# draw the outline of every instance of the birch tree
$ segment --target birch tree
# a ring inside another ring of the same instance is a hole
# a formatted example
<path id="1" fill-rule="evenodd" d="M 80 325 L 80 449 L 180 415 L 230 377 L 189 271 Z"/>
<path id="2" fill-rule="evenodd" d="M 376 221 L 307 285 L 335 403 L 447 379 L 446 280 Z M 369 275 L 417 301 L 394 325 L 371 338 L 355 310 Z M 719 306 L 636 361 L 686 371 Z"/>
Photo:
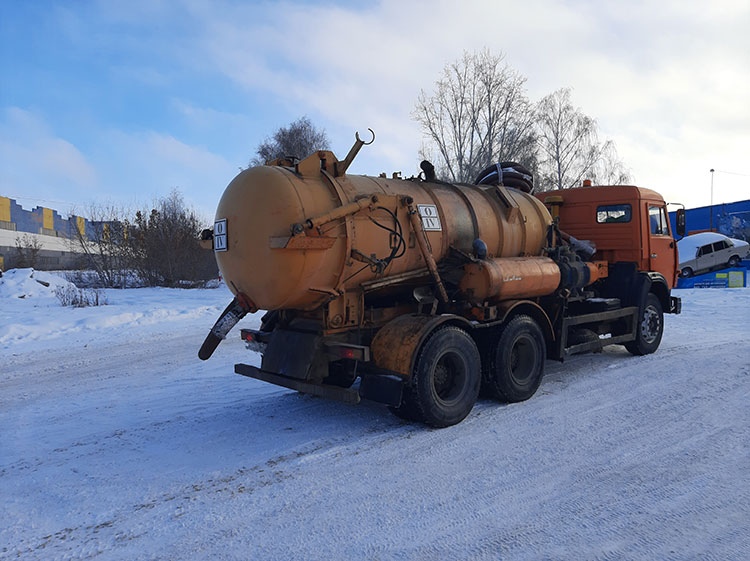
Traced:
<path id="1" fill-rule="evenodd" d="M 569 89 L 564 88 L 547 95 L 536 106 L 537 145 L 539 153 L 539 163 L 540 183 L 542 190 L 563 189 L 579 186 L 584 179 L 590 179 L 594 182 L 605 183 L 620 183 L 629 180 L 627 171 L 617 156 L 613 141 L 599 142 L 596 121 L 573 106 Z"/>
<path id="2" fill-rule="evenodd" d="M 504 62 L 504 55 L 493 55 L 487 49 L 473 53 L 465 52 L 462 58 L 446 66 L 432 93 L 421 91 L 412 117 L 420 123 L 426 140 L 421 156 L 432 160 L 440 176 L 452 182 L 473 182 L 479 172 L 493 162 L 514 160 L 531 169 L 535 168 L 533 110 L 525 92 L 525 78 Z"/>

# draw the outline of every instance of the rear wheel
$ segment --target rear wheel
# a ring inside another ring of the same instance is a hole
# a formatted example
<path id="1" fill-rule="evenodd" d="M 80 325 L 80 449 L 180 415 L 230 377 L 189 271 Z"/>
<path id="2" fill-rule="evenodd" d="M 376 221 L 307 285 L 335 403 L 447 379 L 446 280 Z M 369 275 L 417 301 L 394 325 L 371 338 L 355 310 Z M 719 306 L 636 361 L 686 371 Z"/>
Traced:
<path id="1" fill-rule="evenodd" d="M 544 336 L 540 327 L 530 316 L 520 315 L 512 319 L 503 329 L 492 349 L 484 373 L 485 387 L 493 397 L 506 402 L 519 402 L 529 399 L 537 390 L 543 377 L 546 354 L 546 346 Z"/>
<path id="2" fill-rule="evenodd" d="M 644 355 L 652 353 L 656 351 L 662 338 L 664 325 L 663 316 L 663 311 L 661 303 L 657 296 L 653 293 L 649 293 L 643 306 L 640 312 L 636 333 L 636 339 L 625 344 L 626 349 L 632 354 L 637 355 Z"/>
<path id="3" fill-rule="evenodd" d="M 680 274 L 683 278 L 687 278 L 692 276 L 693 275 L 693 271 L 690 267 L 686 267 L 682 269 Z"/>
<path id="4" fill-rule="evenodd" d="M 478 397 L 481 380 L 481 362 L 477 346 L 467 332 L 459 328 L 450 326 L 436 330 L 421 347 L 415 365 L 411 382 L 405 389 L 402 406 L 395 413 L 404 418 L 417 419 L 436 427 L 445 427 L 457 424 L 470 413 Z"/>

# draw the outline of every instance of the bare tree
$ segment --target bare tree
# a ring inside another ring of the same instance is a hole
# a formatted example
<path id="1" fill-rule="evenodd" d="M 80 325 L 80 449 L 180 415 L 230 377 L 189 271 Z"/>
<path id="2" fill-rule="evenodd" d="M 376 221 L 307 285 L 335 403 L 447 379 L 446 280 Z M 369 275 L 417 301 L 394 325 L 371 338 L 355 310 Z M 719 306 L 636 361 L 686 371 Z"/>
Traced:
<path id="1" fill-rule="evenodd" d="M 620 185 L 634 181 L 625 165 L 619 158 L 614 142 L 608 139 L 602 146 L 600 158 L 592 171 L 590 178 L 594 184 L 603 185 Z"/>
<path id="2" fill-rule="evenodd" d="M 85 266 L 94 271 L 97 279 L 96 284 L 101 287 L 125 287 L 132 264 L 131 254 L 127 243 L 127 238 L 130 227 L 126 211 L 111 205 L 105 205 L 91 204 L 86 212 L 89 218 L 83 231 L 75 223 L 72 227 L 73 243 L 80 249 L 85 256 Z"/>
<path id="3" fill-rule="evenodd" d="M 541 177 L 542 190 L 571 188 L 580 185 L 583 179 L 588 178 L 598 182 L 604 179 L 606 183 L 614 182 L 619 183 L 629 179 L 623 164 L 618 160 L 614 144 L 610 141 L 601 143 L 598 138 L 596 121 L 573 106 L 571 100 L 570 89 L 562 88 L 543 98 L 536 106 L 537 144 L 540 156 L 539 168 Z"/>
<path id="4" fill-rule="evenodd" d="M 135 282 L 152 286 L 198 286 L 217 275 L 217 268 L 213 253 L 200 247 L 199 234 L 206 226 L 193 210 L 187 207 L 178 191 L 174 190 L 170 195 L 157 201 L 151 210 L 138 210 L 132 218 L 126 218 L 126 212 L 114 207 L 92 206 L 88 212 L 91 218 L 87 220 L 85 232 L 74 227 L 74 242 L 86 256 L 86 267 L 95 272 L 98 285 L 104 287 L 119 287 Z"/>
<path id="5" fill-rule="evenodd" d="M 24 233 L 22 237 L 17 236 L 15 239 L 16 261 L 16 267 L 23 268 L 31 267 L 36 269 L 39 258 L 39 254 L 42 249 L 42 244 L 36 236 Z"/>
<path id="6" fill-rule="evenodd" d="M 481 170 L 493 162 L 514 160 L 531 169 L 535 169 L 533 112 L 524 89 L 526 79 L 504 62 L 504 55 L 494 55 L 486 49 L 473 53 L 465 52 L 461 59 L 444 67 L 442 78 L 437 81 L 433 95 L 421 91 L 413 115 L 414 119 L 420 123 L 428 143 L 422 150 L 422 157 L 430 157 L 431 147 L 437 152 L 438 159 L 435 164 L 439 174 L 454 182 L 472 182 Z"/>
<path id="7" fill-rule="evenodd" d="M 196 286 L 216 276 L 217 268 L 213 253 L 200 247 L 199 234 L 206 226 L 193 209 L 187 207 L 180 193 L 175 190 L 167 197 L 160 199 L 151 211 L 138 211 L 127 238 L 127 245 L 131 253 L 134 267 L 143 281 L 152 286 Z"/>
<path id="8" fill-rule="evenodd" d="M 274 134 L 259 145 L 256 151 L 257 156 L 250 160 L 250 166 L 257 166 L 278 158 L 297 159 L 302 159 L 316 151 L 329 148 L 329 142 L 325 130 L 320 130 L 315 127 L 308 117 L 304 116 L 291 123 L 288 127 L 281 127 Z"/>

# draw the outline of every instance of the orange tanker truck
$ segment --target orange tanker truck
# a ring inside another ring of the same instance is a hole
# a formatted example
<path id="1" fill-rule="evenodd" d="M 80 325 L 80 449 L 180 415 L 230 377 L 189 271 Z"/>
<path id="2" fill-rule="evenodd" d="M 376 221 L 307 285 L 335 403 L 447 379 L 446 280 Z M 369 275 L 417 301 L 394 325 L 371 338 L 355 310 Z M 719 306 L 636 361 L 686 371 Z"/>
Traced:
<path id="1" fill-rule="evenodd" d="M 206 360 L 233 326 L 247 313 L 266 310 L 259 329 L 240 330 L 249 348 L 263 355 L 259 367 L 236 363 L 235 372 L 302 392 L 355 403 L 364 398 L 387 404 L 398 416 L 440 427 L 460 423 L 472 409 L 482 388 L 502 402 L 519 402 L 530 398 L 540 385 L 546 359 L 564 360 L 568 355 L 599 350 L 606 345 L 620 344 L 638 356 L 656 351 L 664 329 L 663 313 L 680 313 L 680 300 L 670 295 L 677 278 L 678 257 L 663 198 L 652 190 L 631 186 L 591 186 L 533 194 L 532 177 L 523 167 L 513 163 L 496 164 L 482 171 L 475 184 L 453 184 L 438 180 L 429 161 L 421 163 L 422 173 L 409 179 L 349 175 L 345 172 L 364 143 L 357 134 L 355 145 L 341 162 L 331 151 L 319 151 L 301 161 L 279 160 L 242 171 L 226 189 L 220 201 L 213 230 L 204 231 L 204 240 L 213 247 L 221 274 L 235 297 L 209 333 L 198 355 Z"/>

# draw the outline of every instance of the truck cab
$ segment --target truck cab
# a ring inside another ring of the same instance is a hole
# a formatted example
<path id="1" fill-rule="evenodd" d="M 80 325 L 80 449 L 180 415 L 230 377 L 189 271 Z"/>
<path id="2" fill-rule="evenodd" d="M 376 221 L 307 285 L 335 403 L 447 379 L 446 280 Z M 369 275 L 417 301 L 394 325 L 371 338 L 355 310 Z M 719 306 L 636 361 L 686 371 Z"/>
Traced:
<path id="1" fill-rule="evenodd" d="M 666 203 L 658 193 L 649 189 L 633 186 L 589 186 L 585 184 L 580 188 L 544 192 L 537 195 L 557 217 L 560 230 L 579 239 L 590 241 L 597 251 L 591 259 L 609 262 L 610 267 L 625 263 L 634 264 L 637 271 L 661 275 L 668 291 L 675 286 L 678 274 L 678 261 L 677 246 L 670 228 Z"/>

